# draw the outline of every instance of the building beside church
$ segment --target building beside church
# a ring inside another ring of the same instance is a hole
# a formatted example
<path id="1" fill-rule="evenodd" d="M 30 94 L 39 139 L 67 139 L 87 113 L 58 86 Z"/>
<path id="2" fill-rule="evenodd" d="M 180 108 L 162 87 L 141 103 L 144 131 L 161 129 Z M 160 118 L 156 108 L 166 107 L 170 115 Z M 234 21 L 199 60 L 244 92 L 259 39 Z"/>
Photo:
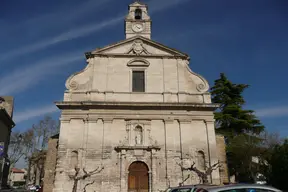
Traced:
<path id="1" fill-rule="evenodd" d="M 8 155 L 8 148 L 10 140 L 10 137 L 12 129 L 15 125 L 14 121 L 12 120 L 13 116 L 14 102 L 14 98 L 10 96 L 0 96 L 0 189 L 6 186 L 8 182 L 8 177 L 9 173 L 10 163 Z"/>
<path id="2" fill-rule="evenodd" d="M 99 173 L 92 175 L 84 180 L 79 180 L 77 184 L 77 191 L 82 191 L 87 184 L 86 191 L 109 191 L 113 192 L 140 191 L 154 192 L 165 189 L 169 186 L 176 186 L 191 174 L 190 178 L 186 180 L 185 184 L 199 184 L 199 178 L 195 175 L 182 169 L 178 164 L 182 162 L 184 166 L 189 166 L 194 162 L 198 169 L 203 170 L 210 164 L 216 163 L 219 159 L 217 151 L 213 112 L 217 107 L 216 103 L 212 105 L 208 82 L 200 75 L 192 71 L 189 67 L 189 55 L 151 40 L 151 21 L 146 4 L 136 2 L 129 5 L 129 12 L 125 20 L 125 31 L 126 39 L 117 43 L 86 53 L 87 63 L 86 68 L 70 76 L 66 82 L 66 89 L 63 101 L 55 103 L 61 111 L 61 125 L 59 137 L 55 178 L 53 192 L 71 192 L 76 182 L 72 179 L 76 172 L 75 167 L 79 168 L 78 177 L 99 167 L 105 168 Z M 211 174 L 211 183 L 220 184 L 220 174 L 218 169 Z"/>

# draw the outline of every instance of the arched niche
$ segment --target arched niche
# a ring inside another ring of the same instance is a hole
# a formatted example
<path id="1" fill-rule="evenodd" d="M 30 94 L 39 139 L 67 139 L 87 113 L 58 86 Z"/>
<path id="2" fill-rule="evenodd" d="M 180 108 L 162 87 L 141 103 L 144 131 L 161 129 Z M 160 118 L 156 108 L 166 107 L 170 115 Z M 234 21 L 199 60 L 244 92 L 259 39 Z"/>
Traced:
<path id="1" fill-rule="evenodd" d="M 199 169 L 203 170 L 207 169 L 206 168 L 205 153 L 203 151 L 199 150 L 197 153 L 197 163 L 199 167 Z"/>
<path id="2" fill-rule="evenodd" d="M 142 145 L 143 143 L 143 130 L 142 126 L 138 125 L 137 125 L 134 130 L 135 134 L 135 144 L 138 145 Z"/>
<path id="3" fill-rule="evenodd" d="M 78 151 L 75 150 L 71 152 L 70 157 L 70 168 L 73 169 L 77 168 L 78 166 Z"/>

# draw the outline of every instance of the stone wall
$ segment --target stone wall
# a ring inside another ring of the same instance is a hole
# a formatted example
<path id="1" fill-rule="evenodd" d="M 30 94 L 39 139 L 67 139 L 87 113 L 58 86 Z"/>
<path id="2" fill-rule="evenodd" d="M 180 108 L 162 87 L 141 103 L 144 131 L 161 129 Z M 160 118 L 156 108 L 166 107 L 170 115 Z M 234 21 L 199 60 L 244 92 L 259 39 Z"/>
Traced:
<path id="1" fill-rule="evenodd" d="M 10 96 L 4 96 L 0 97 L 0 141 L 1 145 L 4 144 L 4 154 L 0 159 L 0 189 L 2 185 L 6 185 L 8 181 L 9 170 L 9 166 L 8 165 L 9 161 L 7 157 L 8 148 L 10 140 L 11 130 L 15 125 L 15 124 L 12 119 L 13 113 L 14 102 L 14 98 Z"/>
<path id="2" fill-rule="evenodd" d="M 6 108 L 5 109 L 11 118 L 13 117 L 14 101 L 14 97 L 10 96 L 3 96 L 1 97 L 5 100 L 4 102 L 0 102 L 0 107 Z"/>
<path id="3" fill-rule="evenodd" d="M 59 135 L 54 135 L 56 136 L 51 137 L 48 142 L 48 147 L 46 159 L 45 164 L 45 170 L 44 181 L 44 185 L 43 192 L 52 192 L 53 190 L 55 176 L 55 172 L 57 156 L 57 149 L 59 137 Z"/>
<path id="4" fill-rule="evenodd" d="M 216 136 L 217 148 L 218 154 L 218 158 L 221 164 L 221 166 L 219 170 L 220 176 L 220 180 L 221 184 L 228 183 L 229 183 L 229 177 L 227 164 L 226 151 L 226 146 L 224 136 L 217 134 Z"/>
<path id="5" fill-rule="evenodd" d="M 166 188 L 168 183 L 172 186 L 176 186 L 190 173 L 186 172 L 182 172 L 178 164 L 182 158 L 190 165 L 194 160 L 198 167 L 197 154 L 201 150 L 205 155 L 205 161 L 208 162 L 211 158 L 211 164 L 218 161 L 213 121 L 212 122 L 213 112 L 208 112 L 206 117 L 202 116 L 203 121 L 198 119 L 201 112 L 198 111 L 197 119 L 190 118 L 184 119 L 165 119 L 165 111 L 161 111 L 162 115 L 155 115 L 156 111 L 150 111 L 145 113 L 155 114 L 145 119 L 144 111 L 133 111 L 129 117 L 128 111 L 114 111 L 106 110 L 101 112 L 91 111 L 88 119 L 79 116 L 80 110 L 76 118 L 76 111 L 63 111 L 61 119 L 61 128 L 58 155 L 57 169 L 54 192 L 58 191 L 64 192 L 72 189 L 73 182 L 68 176 L 75 174 L 75 154 L 77 161 L 77 165 L 81 170 L 84 168 L 88 171 L 93 171 L 98 167 L 103 166 L 104 170 L 100 173 L 86 179 L 78 182 L 78 190 L 81 191 L 88 182 L 96 181 L 86 189 L 92 192 L 96 187 L 100 191 L 126 191 L 128 182 L 128 173 L 129 165 L 135 161 L 141 161 L 146 163 L 149 168 L 151 180 L 151 191 L 155 191 Z M 135 126 L 140 125 L 143 129 L 143 144 L 138 146 L 135 142 Z M 192 177 L 185 182 L 185 184 L 199 184 L 199 179 L 192 173 Z M 219 171 L 217 170 L 212 173 L 213 183 L 219 184 Z M 114 116 L 117 114 L 127 117 L 125 119 Z M 110 114 L 109 117 L 104 118 L 105 114 Z M 175 116 L 180 116 L 175 111 Z M 83 174 L 82 170 L 79 174 Z"/>

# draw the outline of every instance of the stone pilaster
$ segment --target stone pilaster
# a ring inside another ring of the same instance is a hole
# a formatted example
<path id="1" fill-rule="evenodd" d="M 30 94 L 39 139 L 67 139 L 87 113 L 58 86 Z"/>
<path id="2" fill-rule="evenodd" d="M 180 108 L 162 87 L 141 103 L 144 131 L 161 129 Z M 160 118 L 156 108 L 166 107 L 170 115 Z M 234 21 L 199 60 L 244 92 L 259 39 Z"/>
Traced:
<path id="1" fill-rule="evenodd" d="M 70 119 L 62 118 L 60 119 L 61 123 L 59 138 L 58 145 L 57 158 L 55 172 L 55 180 L 54 185 L 53 192 L 60 192 L 64 191 L 64 183 L 67 182 L 67 175 L 66 170 L 68 170 L 67 164 L 66 161 L 67 161 L 66 156 L 67 151 L 66 146 L 67 142 L 66 135 L 68 125 L 69 127 Z"/>
<path id="2" fill-rule="evenodd" d="M 191 119 L 179 119 L 178 122 L 179 120 L 180 144 L 180 158 L 182 162 L 185 157 L 184 158 L 184 154 L 190 154 L 190 147 L 192 147 L 188 145 L 184 145 L 182 144 L 187 143 L 191 142 L 189 138 L 190 137 L 186 137 L 187 134 L 193 134 L 191 126 Z M 189 172 L 185 171 L 179 166 L 179 169 L 181 169 L 181 173 L 182 181 L 188 176 Z M 192 184 L 188 182 L 192 180 L 188 180 L 183 184 Z"/>
<path id="3" fill-rule="evenodd" d="M 217 150 L 216 139 L 215 130 L 214 121 L 205 121 L 206 127 L 207 137 L 207 141 L 209 152 L 210 165 L 212 166 L 214 164 L 218 162 Z M 212 183 L 215 184 L 220 184 L 220 180 L 219 169 L 212 171 Z"/>
<path id="4" fill-rule="evenodd" d="M 151 169 L 149 173 L 150 184 L 149 189 L 150 187 L 150 192 L 155 192 L 158 190 L 154 187 L 156 187 L 158 182 L 157 181 L 157 172 L 156 174 L 157 168 L 156 162 L 157 158 L 156 155 L 156 151 L 157 150 L 153 149 L 151 151 Z"/>
<path id="5" fill-rule="evenodd" d="M 126 152 L 125 150 L 121 150 L 120 155 L 120 192 L 126 192 L 127 190 L 126 172 L 128 171 L 126 171 L 125 160 Z"/>

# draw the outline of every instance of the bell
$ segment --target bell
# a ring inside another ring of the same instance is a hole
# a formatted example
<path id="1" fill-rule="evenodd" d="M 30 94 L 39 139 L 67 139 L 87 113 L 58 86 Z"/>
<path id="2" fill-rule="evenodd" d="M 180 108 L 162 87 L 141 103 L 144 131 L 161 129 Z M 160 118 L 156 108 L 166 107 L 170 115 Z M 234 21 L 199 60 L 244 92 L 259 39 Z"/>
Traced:
<path id="1" fill-rule="evenodd" d="M 140 9 L 136 9 L 135 12 L 135 19 L 138 20 L 142 19 L 142 10 Z"/>

